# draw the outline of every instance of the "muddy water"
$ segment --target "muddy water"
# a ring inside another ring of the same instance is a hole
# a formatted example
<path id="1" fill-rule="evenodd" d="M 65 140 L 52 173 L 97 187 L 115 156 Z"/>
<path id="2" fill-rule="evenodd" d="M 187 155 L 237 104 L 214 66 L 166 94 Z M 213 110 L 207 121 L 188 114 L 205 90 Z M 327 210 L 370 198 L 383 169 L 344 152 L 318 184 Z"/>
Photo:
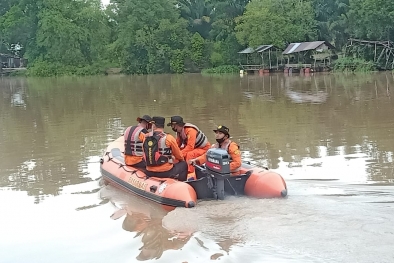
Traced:
<path id="1" fill-rule="evenodd" d="M 0 262 L 135 262 L 149 260 L 153 262 L 205 262 L 218 260 L 225 262 L 393 262 L 394 222 L 392 211 L 394 207 L 394 173 L 393 156 L 394 104 L 392 97 L 394 79 L 392 74 L 286 76 L 280 74 L 268 76 L 256 76 L 204 77 L 199 75 L 159 76 L 32 79 L 0 78 L 0 234 Z M 144 114 L 168 116 L 180 114 L 184 119 L 197 125 L 213 140 L 212 129 L 221 124 L 229 127 L 231 135 L 241 146 L 243 158 L 257 165 L 264 165 L 282 174 L 288 183 L 289 195 L 287 199 L 257 200 L 245 197 L 229 198 L 223 201 L 200 202 L 196 208 L 167 211 L 156 205 L 130 196 L 116 189 L 99 186 L 100 174 L 98 160 L 109 142 L 117 138 L 124 128 L 135 123 L 135 117 Z"/>

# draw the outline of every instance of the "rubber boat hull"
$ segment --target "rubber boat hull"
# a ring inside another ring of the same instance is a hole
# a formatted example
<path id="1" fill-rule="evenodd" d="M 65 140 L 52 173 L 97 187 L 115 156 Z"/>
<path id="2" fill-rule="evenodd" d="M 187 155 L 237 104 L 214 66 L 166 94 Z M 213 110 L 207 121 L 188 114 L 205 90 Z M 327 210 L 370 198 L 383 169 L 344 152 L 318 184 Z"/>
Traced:
<path id="1" fill-rule="evenodd" d="M 125 165 L 123 153 L 124 149 L 124 138 L 121 136 L 109 145 L 106 152 L 101 161 L 100 169 L 104 182 L 132 193 L 133 194 L 163 205 L 173 207 L 184 207 L 191 208 L 197 205 L 197 199 L 218 199 L 218 195 L 215 191 L 216 187 L 212 187 L 216 182 L 215 177 L 208 174 L 202 170 L 196 169 L 197 180 L 189 182 L 183 182 L 170 178 L 165 178 L 147 177 L 143 171 L 136 168 Z M 256 167 L 243 163 L 240 171 L 241 175 L 235 176 L 230 176 L 223 179 L 224 183 L 224 195 L 245 195 L 257 198 L 282 198 L 287 196 L 287 187 L 285 182 L 281 175 L 272 171 L 262 168 Z"/>

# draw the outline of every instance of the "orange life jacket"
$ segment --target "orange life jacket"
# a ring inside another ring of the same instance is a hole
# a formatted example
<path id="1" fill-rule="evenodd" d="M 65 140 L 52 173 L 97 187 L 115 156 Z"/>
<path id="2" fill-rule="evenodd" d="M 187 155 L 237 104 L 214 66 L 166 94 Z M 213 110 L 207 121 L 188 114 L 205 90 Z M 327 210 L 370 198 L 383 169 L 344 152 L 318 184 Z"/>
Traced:
<path id="1" fill-rule="evenodd" d="M 127 128 L 124 134 L 125 142 L 124 147 L 125 145 L 125 155 L 136 156 L 143 156 L 143 151 L 142 146 L 143 143 L 139 138 L 141 132 L 147 133 L 148 131 L 144 128 L 140 126 L 132 126 Z"/>
<path id="2" fill-rule="evenodd" d="M 197 135 L 196 139 L 195 148 L 203 148 L 207 145 L 208 141 L 207 137 L 205 135 L 198 127 L 194 125 L 186 122 L 181 132 L 176 135 L 181 137 L 181 144 L 186 145 L 187 145 L 187 137 L 184 129 L 188 127 L 188 128 L 192 128 L 196 130 L 197 131 Z"/>

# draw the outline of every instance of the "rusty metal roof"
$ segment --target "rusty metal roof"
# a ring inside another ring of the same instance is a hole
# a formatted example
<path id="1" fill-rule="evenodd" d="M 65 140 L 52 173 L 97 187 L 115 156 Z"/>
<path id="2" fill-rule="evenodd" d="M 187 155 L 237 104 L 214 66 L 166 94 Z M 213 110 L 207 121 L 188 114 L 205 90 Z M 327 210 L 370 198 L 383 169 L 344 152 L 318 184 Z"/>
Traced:
<path id="1" fill-rule="evenodd" d="M 265 51 L 275 46 L 272 45 L 261 45 L 259 46 L 255 49 L 254 49 L 251 47 L 249 47 L 237 53 L 242 54 L 248 54 L 256 52 L 260 53 Z"/>
<path id="2" fill-rule="evenodd" d="M 260 53 L 265 51 L 273 47 L 273 45 L 263 45 L 259 46 L 257 49 L 256 47 L 256 52 Z"/>
<path id="3" fill-rule="evenodd" d="M 295 43 L 291 43 L 285 50 L 282 54 L 284 55 L 301 52 L 309 50 L 313 50 L 317 49 L 324 44 L 325 45 L 330 49 L 334 49 L 334 45 L 333 47 L 329 42 L 325 41 L 315 41 L 313 42 L 307 42 Z"/>

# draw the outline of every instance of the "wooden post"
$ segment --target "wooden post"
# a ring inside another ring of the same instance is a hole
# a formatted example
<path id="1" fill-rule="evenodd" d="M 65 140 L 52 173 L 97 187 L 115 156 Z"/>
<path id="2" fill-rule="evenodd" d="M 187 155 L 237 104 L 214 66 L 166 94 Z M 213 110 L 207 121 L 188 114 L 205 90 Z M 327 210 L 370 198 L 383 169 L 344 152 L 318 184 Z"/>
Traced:
<path id="1" fill-rule="evenodd" d="M 394 53 L 393 55 L 393 60 L 391 64 L 391 69 L 394 69 Z M 390 50 L 390 52 L 391 52 L 391 51 Z"/>
<path id="2" fill-rule="evenodd" d="M 272 67 L 271 62 L 271 58 L 270 53 L 271 53 L 269 48 L 269 69 L 271 70 Z"/>
<path id="3" fill-rule="evenodd" d="M 277 70 L 279 70 L 279 62 L 278 51 L 276 51 L 277 65 Z"/>
<path id="4" fill-rule="evenodd" d="M 374 63 L 376 60 L 377 50 L 377 46 L 375 41 L 374 57 Z"/>
<path id="5" fill-rule="evenodd" d="M 314 55 L 314 70 L 316 70 L 316 57 Z"/>
<path id="6" fill-rule="evenodd" d="M 388 63 L 391 53 L 391 51 L 387 49 L 386 54 L 386 61 L 385 68 L 387 71 L 387 67 Z"/>

